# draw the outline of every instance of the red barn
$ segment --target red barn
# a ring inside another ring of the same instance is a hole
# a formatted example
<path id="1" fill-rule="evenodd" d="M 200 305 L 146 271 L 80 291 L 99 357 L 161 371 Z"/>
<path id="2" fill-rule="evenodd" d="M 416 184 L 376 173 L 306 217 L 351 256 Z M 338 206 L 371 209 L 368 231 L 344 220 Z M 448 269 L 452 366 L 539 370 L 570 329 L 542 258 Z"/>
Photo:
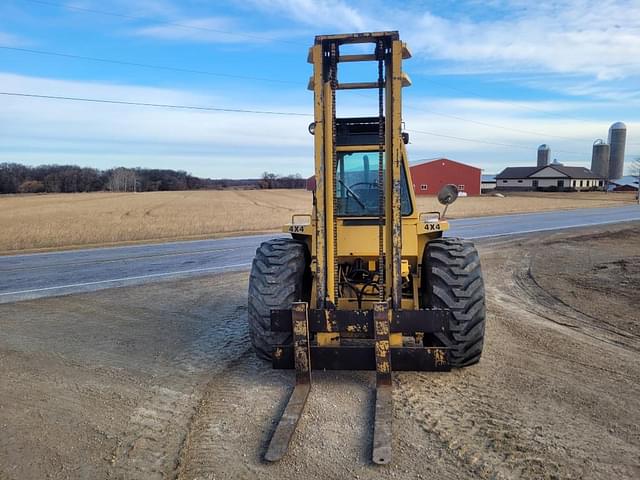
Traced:
<path id="1" fill-rule="evenodd" d="M 445 158 L 434 159 L 419 161 L 410 165 L 411 174 L 414 190 L 416 195 L 436 195 L 443 186 L 449 184 L 455 184 L 460 192 L 466 192 L 467 195 L 480 195 L 481 191 L 481 169 Z"/>
<path id="2" fill-rule="evenodd" d="M 315 175 L 310 176 L 312 177 L 307 178 L 306 183 L 306 190 L 309 191 L 315 191 L 316 189 L 316 182 Z"/>

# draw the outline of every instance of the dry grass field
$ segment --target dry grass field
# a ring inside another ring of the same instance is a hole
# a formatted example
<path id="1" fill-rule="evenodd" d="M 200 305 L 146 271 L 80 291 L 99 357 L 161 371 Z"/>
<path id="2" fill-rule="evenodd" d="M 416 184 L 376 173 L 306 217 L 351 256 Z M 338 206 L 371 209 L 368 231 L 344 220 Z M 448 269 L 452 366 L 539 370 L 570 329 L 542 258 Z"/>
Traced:
<path id="1" fill-rule="evenodd" d="M 107 245 L 131 242 L 205 238 L 215 236 L 273 231 L 290 220 L 292 214 L 311 212 L 311 193 L 300 190 L 230 190 L 226 191 L 197 191 L 175 192 L 61 194 L 22 196 L 0 196 L 0 253 L 97 245 Z M 511 194 L 505 198 L 489 197 L 475 197 L 461 198 L 448 210 L 450 218 L 574 208 L 612 206 L 633 202 L 633 194 L 607 194 L 597 193 L 549 193 Z M 440 210 L 435 197 L 420 197 L 417 208 L 421 211 Z"/>

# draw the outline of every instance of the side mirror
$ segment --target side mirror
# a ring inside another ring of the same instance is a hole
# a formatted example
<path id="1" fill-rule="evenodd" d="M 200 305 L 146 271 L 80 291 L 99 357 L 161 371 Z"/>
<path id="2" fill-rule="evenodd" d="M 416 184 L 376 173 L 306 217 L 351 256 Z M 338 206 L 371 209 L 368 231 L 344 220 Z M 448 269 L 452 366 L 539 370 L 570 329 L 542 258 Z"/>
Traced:
<path id="1" fill-rule="evenodd" d="M 449 184 L 442 187 L 437 196 L 438 201 L 443 205 L 448 205 L 453 203 L 458 198 L 459 192 L 456 186 L 452 184 Z"/>
<path id="2" fill-rule="evenodd" d="M 437 196 L 438 202 L 445 206 L 445 207 L 441 216 L 444 218 L 447 210 L 448 206 L 457 200 L 459 193 L 458 189 L 454 184 L 449 184 L 442 187 Z"/>

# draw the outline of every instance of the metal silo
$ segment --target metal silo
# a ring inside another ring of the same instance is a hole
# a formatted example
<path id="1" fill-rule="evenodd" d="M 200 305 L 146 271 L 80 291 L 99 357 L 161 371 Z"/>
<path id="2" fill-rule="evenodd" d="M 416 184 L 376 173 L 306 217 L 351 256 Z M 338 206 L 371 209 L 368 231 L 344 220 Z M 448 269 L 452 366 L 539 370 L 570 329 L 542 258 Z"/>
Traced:
<path id="1" fill-rule="evenodd" d="M 610 126 L 609 133 L 608 142 L 610 146 L 609 169 L 609 173 L 608 178 L 611 180 L 619 179 L 623 176 L 625 148 L 626 140 L 626 125 L 621 122 L 617 122 Z"/>
<path id="2" fill-rule="evenodd" d="M 593 145 L 592 156 L 591 171 L 597 175 L 605 179 L 609 179 L 609 168 L 610 148 L 609 144 L 605 143 L 602 139 L 597 139 Z"/>
<path id="3" fill-rule="evenodd" d="M 549 145 L 543 144 L 538 147 L 537 154 L 537 167 L 543 167 L 549 164 L 550 150 Z"/>

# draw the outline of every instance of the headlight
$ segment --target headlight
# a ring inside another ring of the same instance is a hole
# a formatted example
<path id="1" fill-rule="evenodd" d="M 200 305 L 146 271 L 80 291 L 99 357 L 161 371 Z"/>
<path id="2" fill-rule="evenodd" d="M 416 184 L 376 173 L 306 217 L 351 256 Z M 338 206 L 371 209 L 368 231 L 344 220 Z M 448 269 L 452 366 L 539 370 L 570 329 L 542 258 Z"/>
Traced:
<path id="1" fill-rule="evenodd" d="M 420 216 L 420 221 L 424 223 L 436 223 L 440 221 L 440 216 L 439 212 L 429 212 L 427 213 L 421 213 Z"/>

